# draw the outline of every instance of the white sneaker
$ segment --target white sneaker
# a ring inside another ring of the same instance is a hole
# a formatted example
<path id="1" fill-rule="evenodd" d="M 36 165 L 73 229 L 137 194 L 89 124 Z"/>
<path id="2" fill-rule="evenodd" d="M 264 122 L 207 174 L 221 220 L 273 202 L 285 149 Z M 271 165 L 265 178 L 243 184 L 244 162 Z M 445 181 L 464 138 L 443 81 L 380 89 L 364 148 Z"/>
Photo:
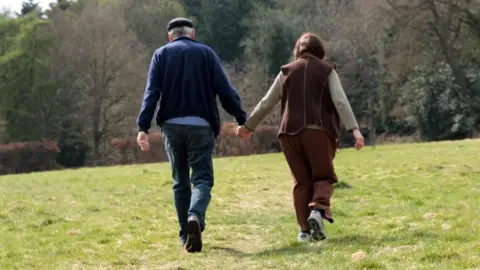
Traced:
<path id="1" fill-rule="evenodd" d="M 297 238 L 297 241 L 302 243 L 305 242 L 311 242 L 312 240 L 312 236 L 309 234 L 308 233 L 300 232 Z"/>
<path id="2" fill-rule="evenodd" d="M 326 239 L 326 234 L 324 230 L 324 225 L 322 216 L 320 212 L 316 210 L 313 210 L 310 215 L 308 219 L 308 223 L 312 232 L 312 238 L 317 241 Z"/>

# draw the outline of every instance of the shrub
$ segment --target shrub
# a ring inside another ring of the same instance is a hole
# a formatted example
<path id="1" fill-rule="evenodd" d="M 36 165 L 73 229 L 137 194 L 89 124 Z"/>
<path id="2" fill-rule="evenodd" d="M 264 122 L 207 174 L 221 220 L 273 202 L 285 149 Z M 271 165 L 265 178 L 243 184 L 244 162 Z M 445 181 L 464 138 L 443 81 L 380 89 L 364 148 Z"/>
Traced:
<path id="1" fill-rule="evenodd" d="M 233 123 L 225 123 L 222 127 L 216 142 L 214 151 L 214 155 L 219 157 L 232 156 L 236 156 L 277 152 L 281 151 L 277 137 L 278 127 L 274 126 L 260 126 L 256 131 L 250 140 L 245 141 L 241 140 L 235 136 L 235 130 L 237 125 Z M 145 153 L 141 152 L 136 143 L 136 138 L 132 136 L 128 138 L 113 139 L 111 143 L 116 150 L 115 157 L 112 162 L 116 164 L 155 163 L 169 160 L 168 159 L 164 149 L 162 136 L 160 132 L 152 132 L 150 135 L 150 142 L 152 147 L 152 151 Z"/>
<path id="2" fill-rule="evenodd" d="M 153 132 L 149 134 L 149 138 L 151 146 L 151 151 L 145 153 L 141 151 L 136 142 L 136 137 L 132 136 L 127 138 L 115 139 L 111 140 L 111 144 L 113 145 L 116 150 L 114 156 L 111 160 L 111 162 L 117 165 L 133 164 L 140 163 L 152 163 L 166 161 L 168 160 L 166 153 L 165 153 L 163 141 L 161 132 Z"/>
<path id="3" fill-rule="evenodd" d="M 44 141 L 40 142 L 31 142 L 13 143 L 0 145 L 0 174 L 26 173 L 59 169 L 60 167 L 56 162 L 56 155 L 59 151 L 59 149 L 56 142 L 52 141 Z"/>
<path id="4" fill-rule="evenodd" d="M 88 147 L 87 143 L 79 138 L 70 138 L 66 139 L 59 140 L 59 148 L 60 150 L 58 154 L 56 159 L 58 164 L 68 168 L 75 168 L 82 167 L 86 164 L 87 158 Z"/>
<path id="5" fill-rule="evenodd" d="M 475 82 L 480 80 L 480 71 L 473 69 L 465 69 L 467 78 L 472 84 L 472 93 L 467 93 L 456 84 L 452 69 L 444 62 L 438 62 L 435 67 L 420 66 L 415 68 L 415 72 L 410 76 L 409 85 L 407 84 L 410 88 L 408 104 L 413 106 L 417 123 L 422 139 L 434 141 L 463 139 L 474 135 L 477 123 L 480 122 L 480 118 L 477 113 L 480 108 L 478 105 L 480 97 L 480 89 L 475 89 Z"/>
<path id="6" fill-rule="evenodd" d="M 355 147 L 355 139 L 352 132 L 347 132 L 343 127 L 340 136 L 339 148 Z M 362 134 L 365 140 L 365 144 L 367 145 L 371 145 L 370 131 L 368 128 L 364 127 L 360 127 L 360 131 Z"/>
<path id="7" fill-rule="evenodd" d="M 280 145 L 277 137 L 278 127 L 274 126 L 259 126 L 253 135 L 250 140 L 244 141 L 239 139 L 235 134 L 236 124 L 232 123 L 227 123 L 222 126 L 221 131 L 216 143 L 215 152 L 215 156 L 236 156 L 258 154 L 274 152 L 278 152 L 281 151 Z"/>
<path id="8" fill-rule="evenodd" d="M 60 151 L 57 155 L 57 163 L 67 168 L 76 168 L 85 166 L 87 162 L 87 156 L 89 149 L 88 144 L 88 140 L 82 134 L 82 128 L 78 125 L 76 125 L 70 121 L 68 119 L 62 123 L 60 135 L 58 137 L 57 141 Z"/>

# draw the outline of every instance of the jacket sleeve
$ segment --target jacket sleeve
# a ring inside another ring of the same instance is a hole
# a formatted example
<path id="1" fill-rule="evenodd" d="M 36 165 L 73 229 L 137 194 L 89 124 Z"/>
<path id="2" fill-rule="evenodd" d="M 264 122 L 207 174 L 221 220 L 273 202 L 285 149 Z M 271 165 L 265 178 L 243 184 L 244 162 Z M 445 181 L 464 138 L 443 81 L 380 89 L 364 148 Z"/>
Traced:
<path id="1" fill-rule="evenodd" d="M 252 131 L 260 124 L 263 120 L 272 110 L 281 99 L 282 92 L 281 71 L 277 76 L 266 95 L 262 99 L 257 105 L 254 110 L 251 114 L 244 126 L 248 129 Z"/>
<path id="2" fill-rule="evenodd" d="M 331 96 L 334 104 L 342 122 L 347 130 L 351 131 L 358 128 L 358 124 L 355 117 L 350 104 L 343 88 L 339 77 L 334 68 L 328 78 L 328 80 Z"/>
<path id="3" fill-rule="evenodd" d="M 236 90 L 233 88 L 228 80 L 224 70 L 223 69 L 219 58 L 216 53 L 212 51 L 213 59 L 212 57 L 213 73 L 213 86 L 217 95 L 218 95 L 222 106 L 226 112 L 235 117 L 236 120 L 239 125 L 243 125 L 245 123 L 247 116 L 246 112 L 242 108 L 241 99 Z"/>
<path id="4" fill-rule="evenodd" d="M 143 101 L 139 115 L 137 119 L 137 124 L 140 131 L 148 132 L 151 127 L 151 123 L 159 100 L 161 96 L 161 86 L 162 82 L 160 61 L 161 53 L 155 52 L 152 58 L 148 73 L 146 89 L 145 90 Z"/>

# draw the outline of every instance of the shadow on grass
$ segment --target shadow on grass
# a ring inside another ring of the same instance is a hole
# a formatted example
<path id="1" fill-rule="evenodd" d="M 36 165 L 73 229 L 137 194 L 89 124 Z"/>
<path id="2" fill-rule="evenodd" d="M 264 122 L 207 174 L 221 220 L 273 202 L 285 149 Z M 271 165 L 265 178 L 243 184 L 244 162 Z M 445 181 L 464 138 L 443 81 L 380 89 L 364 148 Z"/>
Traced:
<path id="1" fill-rule="evenodd" d="M 224 252 L 236 257 L 246 257 L 252 254 L 249 253 L 246 253 L 242 251 L 233 248 L 225 247 L 214 246 L 213 245 L 212 250 L 217 251 Z"/>
<path id="2" fill-rule="evenodd" d="M 271 248 L 267 249 L 257 252 L 244 252 L 240 250 L 234 248 L 217 246 L 213 246 L 212 250 L 229 253 L 231 256 L 240 257 L 250 257 L 252 256 L 259 257 L 281 255 L 306 254 L 304 253 L 317 253 L 319 254 L 324 252 L 324 248 L 323 245 L 307 244 L 300 244 L 295 242 L 288 245 L 276 248 Z M 369 245 L 376 242 L 368 237 L 360 235 L 346 235 L 348 236 L 334 237 L 325 241 L 326 244 L 333 244 L 348 245 L 352 244 L 365 245 Z"/>
<path id="3" fill-rule="evenodd" d="M 258 257 L 281 255 L 291 255 L 298 254 L 315 253 L 319 254 L 324 252 L 321 246 L 314 245 L 292 244 L 291 245 L 287 245 L 282 247 L 270 249 L 268 249 L 258 252 L 252 254 L 253 256 Z"/>
<path id="4" fill-rule="evenodd" d="M 372 238 L 368 236 L 357 234 L 348 235 L 328 238 L 325 242 L 326 246 L 322 244 L 318 245 L 314 244 L 300 244 L 295 242 L 281 247 L 274 248 L 270 248 L 256 252 L 244 252 L 235 248 L 218 246 L 213 246 L 212 250 L 226 253 L 232 256 L 240 258 L 249 257 L 266 257 L 280 255 L 288 255 L 312 253 L 322 254 L 331 245 L 337 245 L 346 246 L 350 245 L 363 246 L 381 245 L 404 244 L 411 244 L 416 243 L 420 240 L 424 240 L 429 239 L 433 240 L 439 237 L 437 234 L 422 231 L 418 232 L 413 232 L 406 235 L 391 235 L 378 238 Z"/>
<path id="5" fill-rule="evenodd" d="M 405 244 L 403 245 L 415 244 L 419 242 L 420 241 L 435 241 L 438 239 L 439 235 L 435 233 L 430 232 L 423 230 L 419 231 L 409 232 L 405 234 L 396 234 L 388 235 L 384 236 L 379 239 L 377 239 L 377 244 Z"/>
<path id="6" fill-rule="evenodd" d="M 355 235 L 346 235 L 338 237 L 332 237 L 328 239 L 327 238 L 327 242 L 331 244 L 342 245 L 349 245 L 353 244 L 358 245 L 370 245 L 374 243 L 376 239 L 373 239 L 367 236 L 358 234 L 353 234 Z"/>
<path id="7" fill-rule="evenodd" d="M 241 258 L 246 257 L 260 257 L 280 255 L 289 255 L 307 253 L 322 253 L 323 251 L 319 246 L 303 245 L 292 244 L 277 248 L 267 249 L 262 251 L 256 252 L 245 252 L 232 248 L 215 246 L 211 248 L 214 250 L 228 253 L 232 256 Z"/>

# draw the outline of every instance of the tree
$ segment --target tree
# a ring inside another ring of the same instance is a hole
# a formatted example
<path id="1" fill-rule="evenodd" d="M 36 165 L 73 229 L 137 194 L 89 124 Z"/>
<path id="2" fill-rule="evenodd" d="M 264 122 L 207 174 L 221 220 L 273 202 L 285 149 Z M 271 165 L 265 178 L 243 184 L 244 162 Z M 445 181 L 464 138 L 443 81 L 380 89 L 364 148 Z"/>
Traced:
<path id="1" fill-rule="evenodd" d="M 35 0 L 26 0 L 28 1 L 23 1 L 22 4 L 21 12 L 16 14 L 19 16 L 25 16 L 31 13 L 37 13 L 39 17 L 40 13 L 41 15 L 41 10 L 39 6 L 39 3 L 34 1 Z"/>
<path id="2" fill-rule="evenodd" d="M 129 31 L 120 11 L 109 4 L 102 5 L 89 3 L 79 15 L 70 20 L 70 25 L 64 29 L 65 43 L 63 48 L 64 52 L 69 58 L 69 62 L 66 68 L 75 73 L 75 78 L 72 82 L 77 92 L 76 99 L 78 108 L 77 115 L 78 119 L 83 119 L 84 127 L 84 133 L 88 138 L 92 150 L 91 155 L 93 163 L 99 163 L 104 156 L 102 152 L 109 138 L 125 133 L 134 122 L 132 111 L 137 111 L 139 107 L 139 93 L 142 93 L 139 83 L 145 80 L 145 68 L 146 64 L 142 46 L 137 40 L 135 35 Z"/>
<path id="3" fill-rule="evenodd" d="M 266 64 L 266 70 L 270 76 L 274 76 L 280 71 L 280 67 L 286 63 L 291 59 L 295 40 L 301 34 L 301 29 L 296 29 L 295 25 L 291 24 L 293 18 L 292 14 L 285 10 L 280 10 L 275 8 L 271 8 L 261 5 L 256 5 L 249 17 L 244 20 L 244 24 L 248 26 L 248 33 L 242 43 L 245 49 L 246 56 L 250 59 L 256 59 L 260 62 Z"/>
<path id="4" fill-rule="evenodd" d="M 72 5 L 72 1 L 70 0 L 57 0 L 57 2 L 55 6 L 60 9 L 60 10 L 65 11 Z"/>
<path id="5" fill-rule="evenodd" d="M 253 0 L 202 0 L 200 1 L 185 1 L 187 9 L 191 12 L 196 8 L 200 9 L 192 14 L 196 17 L 197 25 L 197 31 L 198 39 L 212 47 L 217 53 L 222 60 L 229 62 L 242 57 L 244 51 L 241 42 L 246 37 L 249 27 L 240 22 L 253 10 Z"/>
<path id="6" fill-rule="evenodd" d="M 330 29 L 324 29 L 327 33 L 333 29 L 332 33 L 327 44 L 328 58 L 338 63 L 338 71 L 342 80 L 342 83 L 352 105 L 354 111 L 361 125 L 368 126 L 370 144 L 375 145 L 376 131 L 388 132 L 390 129 L 387 122 L 387 116 L 393 105 L 391 101 L 395 100 L 386 79 L 385 61 L 386 55 L 386 48 L 388 41 L 387 20 L 381 17 L 377 12 L 379 6 L 378 2 L 370 2 L 366 4 L 359 1 L 352 1 L 347 4 L 329 8 L 339 8 L 343 11 L 341 17 L 330 16 Z"/>
<path id="7" fill-rule="evenodd" d="M 3 102 L 2 111 L 6 121 L 6 130 L 9 140 L 37 140 L 47 136 L 47 129 L 42 123 L 39 113 L 41 106 L 40 98 L 45 97 L 43 92 L 48 88 L 49 83 L 45 75 L 48 71 L 46 64 L 48 60 L 53 38 L 48 33 L 49 22 L 35 17 L 34 15 L 28 15 L 24 17 L 16 19 L 9 19 L 3 26 L 8 30 L 3 37 L 3 53 L 0 58 L 0 69 L 3 77 L 0 86 L 0 93 Z"/>
<path id="8" fill-rule="evenodd" d="M 453 0 L 442 1 L 438 0 L 423 0 L 409 1 L 413 4 L 408 4 L 404 1 L 387 0 L 391 8 L 391 14 L 395 16 L 399 33 L 406 34 L 404 31 L 409 31 L 410 38 L 417 38 L 422 45 L 415 47 L 417 54 L 426 53 L 431 53 L 433 57 L 438 56 L 442 57 L 451 68 L 456 82 L 467 101 L 471 95 L 471 86 L 466 74 L 459 51 L 462 34 L 465 30 L 461 12 L 455 7 L 455 3 L 468 2 L 468 0 L 455 1 Z M 424 47 L 421 50 L 420 46 Z"/>
<path id="9" fill-rule="evenodd" d="M 202 0 L 183 0 L 181 1 L 187 13 L 195 19 L 202 17 L 203 17 L 201 11 L 202 4 Z"/>
<path id="10" fill-rule="evenodd" d="M 6 120 L 4 130 L 7 134 L 2 139 L 6 141 L 36 141 L 44 139 L 57 140 L 60 150 L 57 160 L 59 164 L 68 167 L 83 165 L 85 160 L 86 144 L 81 132 L 79 122 L 75 117 L 76 106 L 74 97 L 75 91 L 70 84 L 74 77 L 74 73 L 64 68 L 68 63 L 69 59 L 65 57 L 61 49 L 62 39 L 59 29 L 66 24 L 61 13 L 51 13 L 51 21 L 39 19 L 32 15 L 16 18 L 10 18 L 0 22 L 2 49 L 0 60 L 0 73 L 4 77 L 0 81 L 0 100 L 2 101 L 0 115 Z"/>
<path id="11" fill-rule="evenodd" d="M 396 47 L 400 52 L 393 57 L 390 65 L 404 67 L 396 75 L 405 81 L 412 69 L 425 65 L 432 65 L 439 60 L 447 64 L 456 86 L 451 88 L 453 98 L 468 106 L 463 111 L 464 117 L 475 120 L 466 121 L 471 124 L 467 135 L 472 134 L 478 121 L 478 105 L 479 91 L 475 88 L 474 83 L 468 74 L 468 69 L 476 59 L 472 54 L 475 50 L 476 45 L 471 45 L 472 33 L 469 29 L 469 19 L 465 19 L 471 11 L 472 1 L 468 0 L 418 0 L 412 1 L 388 0 L 387 14 L 393 18 L 394 39 Z"/>
<path id="12" fill-rule="evenodd" d="M 186 16 L 183 6 L 176 0 L 127 0 L 120 3 L 128 29 L 135 33 L 141 43 L 142 42 L 148 50 L 146 52 L 146 56 L 150 57 L 154 50 L 162 46 L 168 42 L 167 23 L 175 17 Z M 110 0 L 114 2 L 118 0 Z"/>

